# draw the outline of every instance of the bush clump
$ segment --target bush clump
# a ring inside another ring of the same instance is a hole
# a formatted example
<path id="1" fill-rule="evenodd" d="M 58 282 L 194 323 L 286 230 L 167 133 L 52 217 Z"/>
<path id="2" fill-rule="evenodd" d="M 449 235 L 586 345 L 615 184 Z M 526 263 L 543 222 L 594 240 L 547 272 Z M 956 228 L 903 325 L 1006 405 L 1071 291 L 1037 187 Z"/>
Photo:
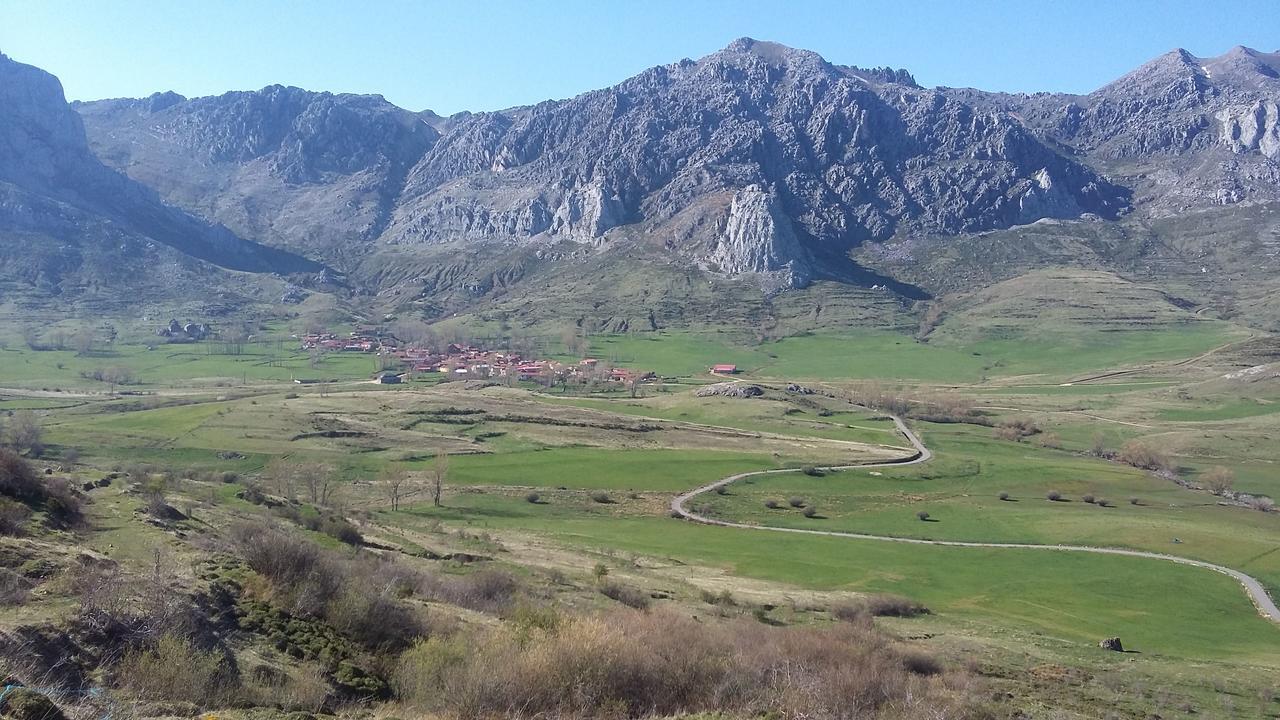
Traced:
<path id="1" fill-rule="evenodd" d="M 614 582 L 603 582 L 599 588 L 599 592 L 603 595 L 634 609 L 641 610 L 647 610 L 651 600 L 650 596 L 639 589 Z"/>
<path id="2" fill-rule="evenodd" d="M 539 493 L 535 492 L 528 492 L 524 497 L 525 501 L 531 504 L 539 504 L 541 501 L 541 497 Z"/>
<path id="3" fill-rule="evenodd" d="M 934 709 L 956 717 L 965 713 L 949 704 L 963 702 L 946 697 L 936 661 L 901 648 L 872 629 L 849 624 L 830 628 L 776 628 L 744 618 L 730 623 L 702 623 L 676 614 L 619 610 L 605 616 L 568 619 L 550 631 L 492 627 L 463 638 L 422 640 L 402 656 L 395 684 L 403 702 L 417 713 L 473 718 L 496 717 L 659 717 L 712 713 L 725 715 L 829 718 L 873 716 L 892 707 L 904 717 L 924 717 Z"/>
<path id="4" fill-rule="evenodd" d="M 30 508 L 23 504 L 0 496 L 0 536 L 16 536 L 24 533 L 32 512 Z"/>
<path id="5" fill-rule="evenodd" d="M 908 618 L 929 614 L 930 610 L 923 604 L 905 597 L 889 594 L 872 594 L 832 607 L 831 612 L 835 618 L 847 622 L 857 622 L 868 617 L 893 617 Z"/>
<path id="6" fill-rule="evenodd" d="M 999 500 L 1004 501 L 1008 501 L 1010 498 L 1010 493 L 1003 491 L 998 494 Z"/>
<path id="7" fill-rule="evenodd" d="M 806 501 L 803 497 L 793 496 L 788 499 L 788 504 L 793 508 L 797 508 L 797 509 L 805 507 Z"/>
<path id="8" fill-rule="evenodd" d="M 601 491 L 594 491 L 590 496 L 593 501 L 600 504 L 610 504 L 614 502 L 611 497 L 607 492 Z"/>
<path id="9" fill-rule="evenodd" d="M 781 505 L 778 500 L 772 499 L 768 499 L 764 501 L 764 506 L 768 509 L 778 509 Z"/>
<path id="10" fill-rule="evenodd" d="M 1062 496 L 1061 492 L 1055 490 L 1051 490 L 1046 493 L 1046 498 L 1051 501 L 1057 502 L 1062 500 Z"/>

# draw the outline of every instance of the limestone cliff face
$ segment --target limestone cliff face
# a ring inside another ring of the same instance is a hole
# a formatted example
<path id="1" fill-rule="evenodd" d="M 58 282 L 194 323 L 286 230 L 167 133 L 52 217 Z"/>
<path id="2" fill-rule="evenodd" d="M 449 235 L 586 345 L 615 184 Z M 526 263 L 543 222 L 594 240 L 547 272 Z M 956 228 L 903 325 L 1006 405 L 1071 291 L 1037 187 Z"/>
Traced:
<path id="1" fill-rule="evenodd" d="M 1042 143 L 1006 113 L 976 109 L 936 91 L 921 89 L 907 72 L 834 66 L 813 53 L 743 38 L 709 57 L 655 68 L 614 86 L 568 100 L 463 118 L 411 170 L 383 240 L 398 245 L 436 244 L 459 240 L 509 242 L 604 242 L 616 228 L 631 227 L 656 236 L 679 238 L 668 246 L 673 252 L 725 273 L 789 273 L 793 284 L 829 273 L 811 257 L 841 258 L 850 248 L 904 231 L 954 233 L 1004 227 L 1045 217 L 1074 217 L 1086 212 L 1112 217 L 1127 205 L 1127 192 Z M 734 197 L 728 223 L 683 224 L 677 233 L 668 226 L 717 197 Z"/>
<path id="2" fill-rule="evenodd" d="M 806 284 L 812 276 L 812 267 L 792 228 L 791 219 L 785 214 L 777 197 L 756 185 L 751 185 L 738 191 L 734 196 L 725 218 L 723 232 L 715 239 L 712 249 L 705 257 L 704 266 L 711 271 L 729 275 L 753 274 L 761 276 L 764 285 L 769 288 L 797 287 Z"/>
<path id="3" fill-rule="evenodd" d="M 1258 101 L 1243 109 L 1225 109 L 1217 112 L 1215 116 L 1220 125 L 1219 135 L 1222 141 L 1235 152 L 1242 154 L 1256 152 L 1272 160 L 1280 159 L 1280 105 L 1275 101 Z"/>

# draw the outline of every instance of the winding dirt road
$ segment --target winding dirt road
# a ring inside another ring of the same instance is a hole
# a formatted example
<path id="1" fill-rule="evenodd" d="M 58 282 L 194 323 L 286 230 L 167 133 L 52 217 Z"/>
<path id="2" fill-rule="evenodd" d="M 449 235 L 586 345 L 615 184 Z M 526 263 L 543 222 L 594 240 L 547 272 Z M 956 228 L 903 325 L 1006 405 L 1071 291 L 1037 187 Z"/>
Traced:
<path id="1" fill-rule="evenodd" d="M 1230 576 L 1242 585 L 1261 616 L 1280 625 L 1280 609 L 1258 580 L 1242 572 L 1221 565 L 1183 557 L 1153 552 L 1117 548 L 1064 545 L 933 540 L 833 531 L 814 530 L 745 524 L 709 518 L 690 511 L 684 506 L 688 501 L 700 495 L 749 477 L 772 474 L 798 472 L 800 469 L 778 469 L 743 473 L 732 475 L 677 496 L 671 503 L 671 510 L 685 519 L 703 524 L 744 529 L 926 545 L 979 548 L 1011 548 L 1116 555 L 1160 560 L 1214 571 Z M 864 469 L 910 465 L 926 462 L 932 458 L 931 452 L 901 418 L 893 416 L 894 423 L 915 449 L 915 453 L 898 461 L 880 463 L 829 467 L 828 470 Z"/>

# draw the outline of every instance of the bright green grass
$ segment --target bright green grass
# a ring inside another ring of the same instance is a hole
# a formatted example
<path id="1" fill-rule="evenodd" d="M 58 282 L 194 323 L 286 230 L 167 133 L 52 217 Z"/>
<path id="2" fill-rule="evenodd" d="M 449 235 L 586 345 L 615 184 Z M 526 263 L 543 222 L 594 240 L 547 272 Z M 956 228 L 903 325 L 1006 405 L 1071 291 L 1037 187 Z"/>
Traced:
<path id="1" fill-rule="evenodd" d="M 156 345 L 151 351 L 144 345 L 121 344 L 82 357 L 73 351 L 38 351 L 12 347 L 0 351 L 0 386 L 51 389 L 82 389 L 103 392 L 110 390 L 108 385 L 82 377 L 81 373 L 112 367 L 126 367 L 133 371 L 139 385 L 128 387 L 184 387 L 219 383 L 232 384 L 269 381 L 286 382 L 295 378 L 332 380 L 368 377 L 376 369 L 374 356 L 361 353 L 331 353 L 315 367 L 311 367 L 308 355 L 296 348 L 296 341 L 248 343 L 240 355 L 223 354 L 221 344 Z"/>
<path id="2" fill-rule="evenodd" d="M 1057 383 L 1037 385 L 1007 385 L 973 388 L 969 392 L 988 393 L 1016 397 L 1020 395 L 1041 396 L 1084 396 L 1147 392 L 1178 384 L 1178 381 L 1136 381 L 1129 382 L 1070 384 Z"/>
<path id="3" fill-rule="evenodd" d="M 990 438 L 988 431 L 959 426 L 928 426 L 924 439 L 938 455 L 931 463 L 907 468 L 845 471 L 816 478 L 797 473 L 758 477 L 733 485 L 728 496 L 708 495 L 698 501 L 712 506 L 720 516 L 758 524 L 936 539 L 1003 542 L 1058 543 L 1128 547 L 1182 555 L 1218 562 L 1255 575 L 1274 591 L 1280 591 L 1280 517 L 1216 504 L 1215 498 L 1119 465 Z M 822 519 L 807 519 L 794 509 L 770 510 L 763 505 L 767 499 L 785 500 L 794 496 L 802 497 L 816 506 Z M 1085 494 L 1110 500 L 1115 506 L 1106 508 L 1080 501 Z M 1059 490 L 1069 502 L 1051 502 L 1045 498 L 1048 491 Z M 918 521 L 916 513 L 923 510 L 932 514 L 929 522 Z M 1010 502 L 997 499 L 1001 490 L 1011 493 Z M 1131 497 L 1138 497 L 1142 504 L 1130 505 Z"/>
<path id="4" fill-rule="evenodd" d="M 750 346 L 735 335 L 665 332 L 592 337 L 592 353 L 621 365 L 651 369 L 665 375 L 705 375 L 713 363 L 733 363 L 749 376 L 831 379 L 887 379 L 932 382 L 975 382 L 984 378 L 1023 375 L 1067 376 L 1143 363 L 1189 357 L 1221 345 L 1240 334 L 1231 326 L 1214 320 L 1149 330 L 1073 332 L 1033 339 L 987 340 L 971 344 L 923 343 L 900 333 L 870 329 L 836 333 L 808 334 Z"/>
<path id="5" fill-rule="evenodd" d="M 803 410 L 786 401 L 767 399 L 735 399 L 718 397 L 698 398 L 692 392 L 668 393 L 639 400 L 542 396 L 547 401 L 627 415 L 733 428 L 757 432 L 868 443 L 906 446 L 906 442 L 892 422 L 873 412 L 840 412 L 823 416 L 811 409 Z"/>
<path id="6" fill-rule="evenodd" d="M 1190 408 L 1167 409 L 1159 413 L 1158 419 L 1179 422 L 1207 422 L 1248 418 L 1280 413 L 1280 403 L 1271 402 L 1265 403 L 1250 399 L 1241 399 L 1228 403 Z"/>
<path id="7" fill-rule="evenodd" d="M 1121 635 L 1127 646 L 1146 654 L 1223 659 L 1280 666 L 1280 630 L 1258 617 L 1243 592 L 1231 579 L 1211 572 L 1148 560 L 1026 550 L 991 550 L 921 546 L 710 527 L 665 518 L 618 516 L 612 506 L 589 507 L 556 499 L 546 505 L 532 505 L 518 498 L 475 494 L 451 494 L 442 510 L 420 506 L 400 515 L 400 523 L 413 524 L 437 518 L 488 528 L 530 530 L 582 549 L 613 549 L 688 563 L 720 567 L 733 574 L 825 590 L 892 592 L 916 598 L 947 618 L 977 622 L 987 626 L 1035 632 L 1074 643 L 1091 645 L 1104 636 Z"/>
<path id="8" fill-rule="evenodd" d="M 722 476 L 750 470 L 777 467 L 772 458 L 765 454 L 686 450 L 622 450 L 591 448 L 559 448 L 544 450 L 488 455 L 468 455 L 451 458 L 448 481 L 456 485 L 494 485 L 589 489 L 681 492 Z"/>

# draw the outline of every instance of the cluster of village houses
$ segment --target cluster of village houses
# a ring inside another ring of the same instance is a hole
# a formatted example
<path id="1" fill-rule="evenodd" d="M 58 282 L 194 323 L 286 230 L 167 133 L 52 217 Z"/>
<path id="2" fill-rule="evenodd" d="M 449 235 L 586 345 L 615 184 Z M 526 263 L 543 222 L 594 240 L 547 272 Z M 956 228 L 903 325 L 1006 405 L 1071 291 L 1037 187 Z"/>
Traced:
<path id="1" fill-rule="evenodd" d="M 597 380 L 624 383 L 644 382 L 656 379 L 656 373 L 608 366 L 593 358 L 586 358 L 574 363 L 526 358 L 515 352 L 486 350 L 469 344 L 450 343 L 441 351 L 400 342 L 392 337 L 357 331 L 345 338 L 330 334 L 308 334 L 301 337 L 302 349 L 372 353 L 394 361 L 386 363 L 391 369 L 380 373 L 379 380 L 385 383 L 398 383 L 404 374 L 445 373 L 454 378 L 467 379 L 511 378 L 518 380 L 559 382 L 572 379 Z"/>

